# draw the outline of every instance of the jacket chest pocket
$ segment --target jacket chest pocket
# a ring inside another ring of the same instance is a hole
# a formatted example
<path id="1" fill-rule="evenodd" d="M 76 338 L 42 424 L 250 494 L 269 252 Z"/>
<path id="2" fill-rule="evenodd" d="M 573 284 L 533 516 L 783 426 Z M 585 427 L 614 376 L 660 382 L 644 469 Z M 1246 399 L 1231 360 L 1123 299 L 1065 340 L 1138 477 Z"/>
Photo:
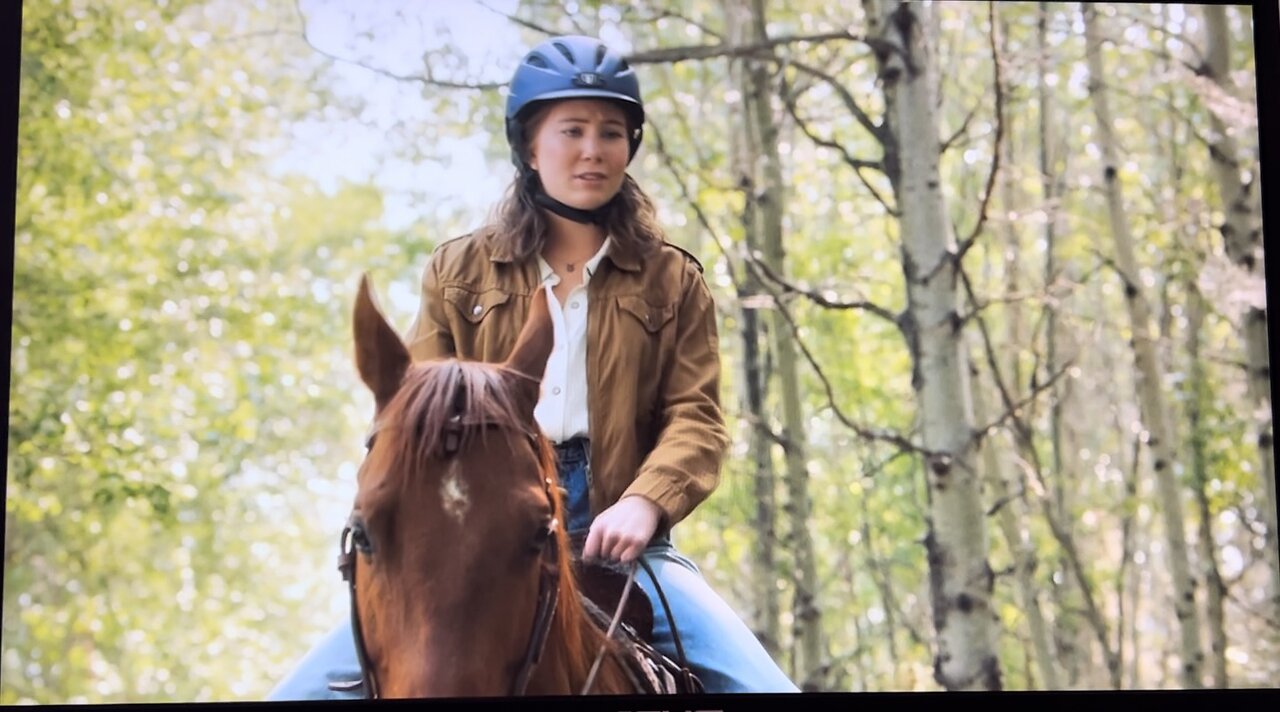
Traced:
<path id="1" fill-rule="evenodd" d="M 443 298 L 450 305 L 451 321 L 454 326 L 454 337 L 457 354 L 461 359 L 488 360 L 488 356 L 503 349 L 514 338 L 514 334 L 505 333 L 511 331 L 509 313 L 511 309 L 511 293 L 498 289 L 488 289 L 476 291 L 460 287 L 445 287 L 443 291 Z"/>
<path id="2" fill-rule="evenodd" d="M 656 337 L 673 317 L 675 310 L 675 305 L 653 305 L 638 296 L 621 296 L 617 298 L 620 311 L 638 321 L 643 330 L 651 337 Z"/>
<path id="3" fill-rule="evenodd" d="M 609 350 L 617 354 L 622 361 L 627 362 L 627 371 L 636 373 L 639 378 L 638 386 L 642 389 L 655 387 L 674 350 L 674 325 L 675 305 L 653 305 L 640 296 L 618 296 L 617 301 L 617 338 L 615 346 Z"/>

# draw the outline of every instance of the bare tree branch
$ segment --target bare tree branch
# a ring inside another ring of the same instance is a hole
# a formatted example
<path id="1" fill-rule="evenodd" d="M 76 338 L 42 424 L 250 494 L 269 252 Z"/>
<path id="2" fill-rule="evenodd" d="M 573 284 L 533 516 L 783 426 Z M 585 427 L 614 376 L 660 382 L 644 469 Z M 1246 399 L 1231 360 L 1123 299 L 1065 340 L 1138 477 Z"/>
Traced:
<path id="1" fill-rule="evenodd" d="M 773 298 L 773 302 L 790 327 L 793 339 L 823 385 L 828 406 L 839 421 L 865 440 L 893 443 L 902 449 L 932 456 L 936 454 L 913 443 L 906 437 L 893 431 L 876 429 L 856 423 L 847 417 L 836 403 L 834 389 L 821 367 L 799 334 L 799 327 L 781 301 L 780 296 L 765 280 L 756 259 L 744 258 L 745 265 L 755 273 L 760 283 Z M 659 131 L 654 130 L 653 135 L 659 155 L 675 180 L 685 200 L 694 211 L 699 222 L 708 233 L 722 254 L 726 257 L 731 279 L 740 294 L 742 282 L 734 272 L 732 252 L 714 229 L 698 203 L 691 195 L 671 160 Z"/>
<path id="2" fill-rule="evenodd" d="M 1071 535 L 1054 514 L 1046 497 L 1042 465 L 1033 438 L 1033 433 L 1021 413 L 1024 408 L 1055 383 L 1071 368 L 1072 361 L 1068 360 L 1060 370 L 1050 375 L 1046 382 L 1035 387 L 1027 397 L 1015 404 L 1004 382 L 990 334 L 984 319 L 977 318 L 991 375 L 1005 405 L 1005 412 L 989 425 L 974 431 L 973 437 L 976 443 L 994 429 L 1002 426 L 1005 421 L 1013 420 L 1012 434 L 1020 452 L 1025 455 L 1024 469 L 1035 477 L 1035 486 L 1042 512 L 1055 539 L 1064 553 L 1073 577 L 1080 588 L 1085 606 L 1084 613 L 1108 663 L 1108 670 L 1116 670 L 1116 654 L 1111 645 L 1106 623 L 1094 598 L 1094 588 L 1080 559 L 1078 550 Z M 971 303 L 977 302 L 971 282 L 960 264 L 957 270 Z"/>
<path id="3" fill-rule="evenodd" d="M 1110 268 L 1121 279 L 1125 291 L 1138 291 L 1138 287 L 1135 281 L 1129 277 L 1113 258 L 1104 255 L 1095 248 L 1090 247 L 1089 250 L 1099 261 L 1103 265 Z"/>
<path id="4" fill-rule="evenodd" d="M 985 320 L 980 317 L 976 317 L 992 379 L 999 391 L 1005 411 L 991 423 L 975 430 L 973 436 L 975 442 L 980 442 L 993 430 L 1003 426 L 1006 421 L 1013 420 L 1017 435 L 1030 445 L 1032 434 L 1030 428 L 1020 414 L 1023 409 L 1052 387 L 1074 364 L 1070 359 L 1043 383 L 1037 384 L 1025 398 L 1015 402 L 1000 372 L 993 340 Z M 957 270 L 971 305 L 976 305 L 977 299 L 967 274 L 962 268 Z"/>
<path id="5" fill-rule="evenodd" d="M 781 300 L 781 295 L 764 279 L 760 279 L 760 283 L 773 298 L 775 306 L 790 328 L 792 338 L 823 385 L 828 407 L 842 424 L 866 440 L 892 443 L 902 449 L 916 452 L 929 457 L 941 455 L 914 443 L 899 433 L 888 430 L 876 429 L 852 421 L 837 405 L 833 386 L 800 334 L 798 325 Z M 747 268 L 755 273 L 758 279 L 763 276 L 759 261 L 753 258 L 744 260 Z"/>
<path id="6" fill-rule="evenodd" d="M 785 454 L 789 454 L 795 450 L 794 440 L 773 429 L 769 423 L 748 410 L 739 411 L 738 418 L 747 423 L 753 428 L 765 435 L 768 440 L 781 447 Z"/>
<path id="7" fill-rule="evenodd" d="M 870 43 L 875 41 L 843 30 L 811 35 L 785 35 L 763 41 L 731 46 L 724 44 L 679 46 L 653 49 L 633 53 L 625 58 L 631 64 L 674 63 L 692 60 L 725 57 L 754 57 L 766 59 L 777 59 L 771 51 L 776 47 L 802 43 L 820 43 L 838 40 Z"/>
<path id="8" fill-rule="evenodd" d="M 845 164 L 851 168 L 864 186 L 881 205 L 887 213 L 895 217 L 900 217 L 900 212 L 894 207 L 889 205 L 885 198 L 873 187 L 862 172 L 864 168 L 872 169 L 884 173 L 883 162 L 854 158 L 843 145 L 832 139 L 826 139 L 815 134 L 805 120 L 800 117 L 793 95 L 783 91 L 786 107 L 796 124 L 815 144 L 833 149 L 840 153 Z"/>
<path id="9" fill-rule="evenodd" d="M 541 26 L 512 14 L 509 14 L 492 7 L 481 0 L 475 0 L 477 4 L 493 13 L 503 17 L 514 24 L 550 37 L 563 34 L 555 29 Z"/>
<path id="10" fill-rule="evenodd" d="M 1151 93 L 1139 93 L 1126 86 L 1099 80 L 1099 84 L 1109 90 L 1140 103 L 1150 102 L 1157 105 L 1177 118 L 1195 139 L 1211 151 L 1216 151 L 1217 141 L 1201 132 L 1198 127 L 1198 122 L 1171 101 L 1168 97 Z"/>
<path id="11" fill-rule="evenodd" d="M 959 245 L 953 254 L 949 258 L 958 270 L 965 255 L 973 246 L 982 233 L 988 218 L 988 210 L 999 170 L 1004 130 L 1004 93 L 1002 73 L 1003 59 L 999 52 L 997 23 L 994 3 L 989 1 L 989 41 L 993 63 L 993 80 L 995 108 L 995 135 L 993 140 L 991 166 L 987 178 L 977 220 L 971 232 Z M 946 260 L 941 260 L 924 279 L 928 281 L 946 264 Z"/>
<path id="12" fill-rule="evenodd" d="M 635 23 L 651 24 L 667 18 L 678 20 L 698 29 L 703 34 L 709 36 L 722 43 L 725 39 L 723 34 L 696 20 L 669 8 L 656 8 L 653 15 L 643 16 L 631 16 L 635 8 L 627 7 L 622 11 L 624 19 L 628 22 Z"/>
<path id="13" fill-rule="evenodd" d="M 941 144 L 940 153 L 944 153 L 950 149 L 960 137 L 966 134 L 969 126 L 978 109 L 984 102 L 981 101 L 972 107 L 966 116 L 961 125 L 952 135 Z"/>
<path id="14" fill-rule="evenodd" d="M 1118 10 L 1115 27 L 1128 27 L 1132 24 L 1140 25 L 1149 30 L 1163 35 L 1169 39 L 1173 39 L 1188 47 L 1195 56 L 1195 62 L 1203 64 L 1206 60 L 1207 55 L 1188 35 L 1181 33 L 1173 33 L 1166 27 L 1161 26 L 1137 13 L 1131 14 Z M 1155 55 L 1172 61 L 1181 62 L 1190 68 L 1192 65 L 1172 57 L 1164 48 L 1166 42 L 1161 42 L 1145 49 Z M 1145 9 L 1149 6 L 1136 6 L 1140 9 Z M 1122 4 L 1119 8 L 1125 8 Z M 1118 41 L 1112 38 L 1112 42 Z"/>
<path id="15" fill-rule="evenodd" d="M 699 204 L 690 193 L 681 174 L 676 168 L 671 156 L 667 150 L 660 130 L 655 125 L 650 127 L 648 133 L 654 140 L 654 145 L 685 200 L 694 211 L 699 223 L 715 243 L 725 259 L 730 278 L 739 294 L 742 292 L 742 281 L 735 270 L 729 247 L 722 241 L 718 233 L 713 227 Z"/>
<path id="16" fill-rule="evenodd" d="M 805 63 L 789 58 L 787 65 L 827 83 L 836 93 L 845 107 L 870 134 L 883 144 L 886 137 L 886 127 L 882 124 L 876 124 L 861 107 L 848 89 L 833 76 Z"/>
<path id="17" fill-rule="evenodd" d="M 419 83 L 424 85 L 450 89 L 479 90 L 483 91 L 494 90 L 505 86 L 508 82 L 474 83 L 437 80 L 431 75 L 430 66 L 426 66 L 426 75 L 404 75 L 371 65 L 361 60 L 339 56 L 321 48 L 312 42 L 307 33 L 307 21 L 301 6 L 301 0 L 295 0 L 295 8 L 301 23 L 301 37 L 312 50 L 331 61 L 357 66 L 380 75 L 399 81 Z"/>
<path id="18" fill-rule="evenodd" d="M 677 162 L 685 173 L 697 175 L 701 182 L 727 192 L 736 191 L 735 187 L 720 185 L 708 178 L 705 172 L 700 167 L 710 165 L 710 160 L 703 149 L 703 142 L 694 132 L 688 120 L 687 113 L 683 111 L 673 111 L 674 118 L 692 147 L 697 161 L 697 167 L 692 167 L 673 156 L 668 157 Z M 667 93 L 674 96 L 669 83 L 665 81 L 668 74 L 664 72 L 660 75 Z"/>
<path id="19" fill-rule="evenodd" d="M 965 324 L 975 319 L 977 315 L 992 306 L 999 304 L 1017 304 L 1027 302 L 1044 302 L 1050 297 L 1046 292 L 1021 292 L 994 297 L 975 302 L 971 311 L 960 316 L 960 323 Z"/>
<path id="20" fill-rule="evenodd" d="M 1241 600 L 1235 592 L 1228 589 L 1226 592 L 1228 599 L 1244 612 L 1261 621 L 1270 627 L 1275 629 L 1280 630 L 1280 622 L 1271 617 L 1265 613 L 1256 609 L 1245 601 Z"/>
<path id="21" fill-rule="evenodd" d="M 866 300 L 837 301 L 817 291 L 806 289 L 789 282 L 777 274 L 756 255 L 744 250 L 746 260 L 764 276 L 787 292 L 797 294 L 806 297 L 815 303 L 825 308 L 837 310 L 861 310 L 873 314 L 890 323 L 896 328 L 901 330 L 901 324 L 899 316 L 886 308 Z"/>
<path id="22" fill-rule="evenodd" d="M 1000 512 L 1004 507 L 1013 502 L 1022 499 L 1026 493 L 1025 483 L 1021 482 L 1016 490 L 1005 495 L 992 504 L 988 509 L 986 513 L 988 517 L 993 516 Z"/>
<path id="23" fill-rule="evenodd" d="M 998 418 L 987 425 L 974 430 L 974 437 L 980 439 L 986 437 L 992 430 L 1003 427 L 1004 423 L 1010 420 L 1023 423 L 1018 413 L 1037 400 L 1040 396 L 1051 388 L 1070 370 L 1071 366 L 1070 362 L 1051 375 L 1044 383 L 1036 385 L 1026 397 L 1014 403 Z"/>

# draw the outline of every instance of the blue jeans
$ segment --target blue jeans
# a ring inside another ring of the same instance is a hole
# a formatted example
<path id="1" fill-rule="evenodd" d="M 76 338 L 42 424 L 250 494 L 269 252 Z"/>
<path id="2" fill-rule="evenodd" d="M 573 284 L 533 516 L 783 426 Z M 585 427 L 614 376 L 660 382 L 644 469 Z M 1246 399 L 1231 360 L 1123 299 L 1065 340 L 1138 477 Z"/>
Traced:
<path id="1" fill-rule="evenodd" d="M 708 585 L 695 564 L 675 549 L 667 536 L 659 537 L 652 541 L 643 555 L 659 580 L 674 617 L 689 666 L 710 693 L 795 692 L 799 689 L 789 680 L 734 611 Z M 328 681 L 360 679 L 360 671 L 349 617 L 324 637 L 268 696 L 271 701 L 299 699 L 359 699 L 364 691 L 338 693 L 327 689 Z M 558 447 L 560 483 L 567 495 L 568 529 L 571 533 L 587 530 L 592 520 L 588 498 L 589 465 L 585 440 L 572 440 Z M 635 581 L 650 597 L 654 611 L 654 647 L 675 661 L 677 656 L 670 626 L 653 583 L 642 569 L 637 570 Z"/>

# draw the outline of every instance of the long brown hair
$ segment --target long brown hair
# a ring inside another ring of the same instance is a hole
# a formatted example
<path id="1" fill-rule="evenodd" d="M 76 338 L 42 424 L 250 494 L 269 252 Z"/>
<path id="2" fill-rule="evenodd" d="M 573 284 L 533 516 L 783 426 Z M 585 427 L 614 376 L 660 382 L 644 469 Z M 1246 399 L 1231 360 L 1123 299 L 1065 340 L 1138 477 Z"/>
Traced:
<path id="1" fill-rule="evenodd" d="M 499 242 L 503 242 L 517 260 L 527 259 L 541 250 L 550 234 L 550 222 L 543 210 L 534 201 L 534 193 L 542 189 L 537 172 L 523 167 L 510 184 L 504 196 L 494 208 L 490 223 L 496 231 Z M 658 222 L 656 208 L 650 198 L 630 175 L 626 174 L 619 192 L 604 206 L 602 227 L 617 245 L 627 252 L 640 256 L 645 255 L 667 240 Z M 544 118 L 552 102 L 546 102 L 527 120 L 522 135 L 532 138 Z M 520 151 L 528 153 L 527 141 Z"/>

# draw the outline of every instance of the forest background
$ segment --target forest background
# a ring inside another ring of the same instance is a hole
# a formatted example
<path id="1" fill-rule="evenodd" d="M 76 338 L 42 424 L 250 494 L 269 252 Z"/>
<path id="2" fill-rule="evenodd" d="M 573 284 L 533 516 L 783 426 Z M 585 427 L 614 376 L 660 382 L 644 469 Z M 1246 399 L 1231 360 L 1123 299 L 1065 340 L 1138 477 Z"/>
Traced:
<path id="1" fill-rule="evenodd" d="M 347 597 L 333 563 L 373 402 L 353 371 L 349 316 L 359 273 L 371 272 L 392 321 L 404 330 L 415 312 L 420 274 L 433 246 L 478 226 L 513 174 L 501 127 L 505 84 L 524 51 L 553 33 L 594 34 L 627 55 L 639 73 L 650 123 L 631 172 L 656 200 L 670 240 L 700 256 L 718 305 L 731 451 L 719 490 L 675 532 L 678 542 L 805 690 L 1148 688 L 1266 685 L 1280 674 L 1280 594 L 1263 267 L 1253 19 L 1249 6 L 938 2 L 509 2 L 258 0 L 31 0 L 23 3 L 0 683 L 0 703 L 260 699 L 346 611 Z"/>

